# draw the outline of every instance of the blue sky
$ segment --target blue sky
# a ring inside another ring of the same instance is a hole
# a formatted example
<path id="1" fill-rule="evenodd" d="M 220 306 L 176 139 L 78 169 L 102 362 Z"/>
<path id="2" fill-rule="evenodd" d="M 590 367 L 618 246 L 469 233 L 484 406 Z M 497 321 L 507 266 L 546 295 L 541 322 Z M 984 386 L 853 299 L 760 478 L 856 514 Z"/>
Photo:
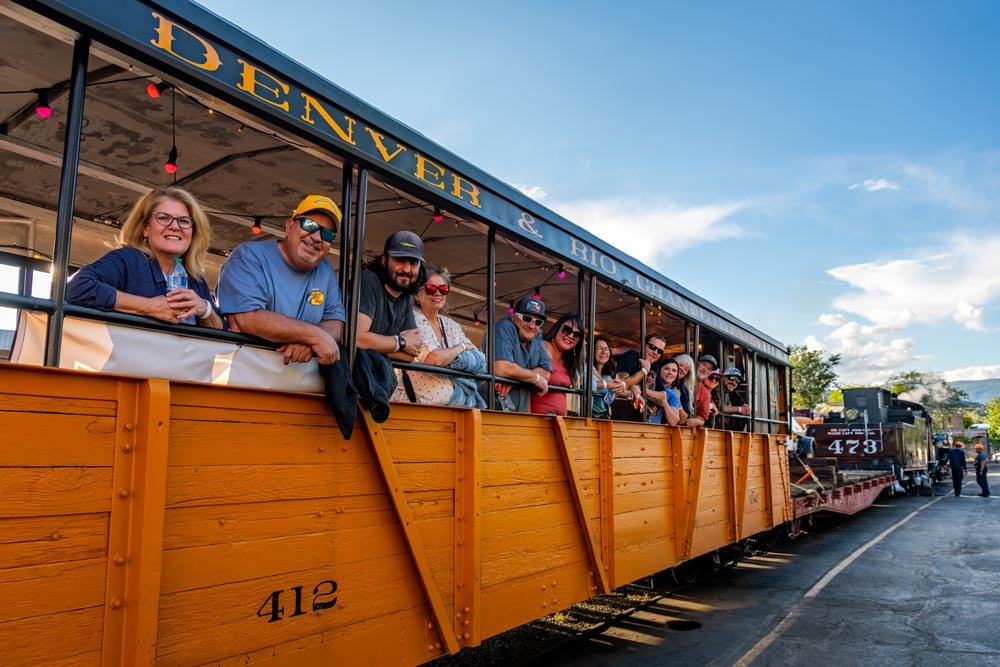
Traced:
<path id="1" fill-rule="evenodd" d="M 782 341 L 807 344 L 843 354 L 842 381 L 867 383 L 904 369 L 943 372 L 949 380 L 1000 377 L 1000 276 L 994 264 L 1000 253 L 1000 88 L 995 84 L 1000 62 L 994 27 L 1000 24 L 1000 4 L 991 2 L 909 3 L 834 2 L 678 3 L 640 2 L 456 3 L 370 2 L 348 5 L 302 0 L 293 3 L 211 0 L 202 4 L 353 93 L 661 271 L 669 277 Z"/>

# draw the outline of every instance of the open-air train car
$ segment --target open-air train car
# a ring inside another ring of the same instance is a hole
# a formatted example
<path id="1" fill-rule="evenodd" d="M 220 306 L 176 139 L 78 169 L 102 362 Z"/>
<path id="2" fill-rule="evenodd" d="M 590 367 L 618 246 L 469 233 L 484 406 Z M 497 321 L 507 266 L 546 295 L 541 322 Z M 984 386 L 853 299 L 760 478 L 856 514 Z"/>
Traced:
<path id="1" fill-rule="evenodd" d="M 791 519 L 785 447 L 789 409 L 787 348 L 197 6 L 180 0 L 1 1 L 0 12 L 0 340 L 0 429 L 0 646 L 7 664 L 324 664 L 330 662 L 419 664 L 604 591 L 778 526 Z M 423 237 L 429 260 L 449 267 L 455 279 L 448 310 L 478 344 L 519 295 L 541 292 L 552 320 L 566 312 L 582 313 L 590 350 L 595 332 L 634 347 L 653 330 L 665 334 L 671 354 L 709 352 L 745 373 L 752 433 L 738 433 L 590 419 L 588 390 L 580 390 L 576 418 L 397 404 L 384 425 L 363 414 L 351 440 L 343 440 L 317 391 L 315 368 L 289 375 L 271 346 L 234 333 L 199 330 L 65 304 L 66 278 L 107 250 L 136 196 L 170 182 L 192 191 L 208 210 L 213 233 L 209 283 L 235 245 L 257 238 L 277 239 L 294 204 L 307 193 L 326 193 L 341 202 L 346 218 L 331 254 L 349 311 L 345 353 L 353 355 L 359 270 L 393 230 L 408 229 Z M 178 169 L 171 175 L 162 166 L 174 147 Z"/>

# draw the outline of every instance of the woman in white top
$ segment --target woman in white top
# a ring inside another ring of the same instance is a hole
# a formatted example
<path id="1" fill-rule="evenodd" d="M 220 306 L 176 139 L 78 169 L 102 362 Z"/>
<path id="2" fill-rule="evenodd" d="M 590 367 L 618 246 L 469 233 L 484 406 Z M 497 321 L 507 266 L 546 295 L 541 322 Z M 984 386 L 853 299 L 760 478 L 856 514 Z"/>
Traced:
<path id="1" fill-rule="evenodd" d="M 446 268 L 427 265 L 427 282 L 414 296 L 414 316 L 422 344 L 414 363 L 438 366 L 446 366 L 471 372 L 485 372 L 485 358 L 454 320 L 440 314 L 446 304 L 450 286 L 450 274 Z M 464 407 L 485 407 L 485 403 L 476 390 L 474 380 L 452 376 L 412 371 L 397 371 L 401 376 L 394 400 L 414 400 L 422 404 L 445 405 Z"/>

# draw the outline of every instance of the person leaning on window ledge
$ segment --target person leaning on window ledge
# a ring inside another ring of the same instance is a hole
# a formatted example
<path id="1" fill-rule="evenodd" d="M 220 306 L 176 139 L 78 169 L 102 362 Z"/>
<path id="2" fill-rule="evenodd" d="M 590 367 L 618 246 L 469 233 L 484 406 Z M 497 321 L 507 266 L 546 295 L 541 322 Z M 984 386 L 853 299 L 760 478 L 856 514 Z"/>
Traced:
<path id="1" fill-rule="evenodd" d="M 516 387 L 503 382 L 496 382 L 494 388 L 502 407 L 507 411 L 528 412 L 530 408 L 530 389 L 544 395 L 548 389 L 548 383 L 552 368 L 541 337 L 541 327 L 545 321 L 546 308 L 542 301 L 526 295 L 517 301 L 512 315 L 497 322 L 493 332 L 494 352 L 493 374 L 522 382 Z"/>
<path id="2" fill-rule="evenodd" d="M 211 239 L 211 230 L 205 213 L 192 195 L 181 188 L 168 187 L 152 189 L 136 201 L 117 238 L 118 248 L 84 267 L 71 278 L 67 287 L 67 301 L 75 305 L 147 316 L 172 324 L 187 323 L 218 329 L 224 328 L 224 322 L 214 306 L 214 300 L 205 278 L 205 262 Z M 181 259 L 188 276 L 189 287 L 167 291 L 166 275 L 174 269 L 175 259 Z"/>

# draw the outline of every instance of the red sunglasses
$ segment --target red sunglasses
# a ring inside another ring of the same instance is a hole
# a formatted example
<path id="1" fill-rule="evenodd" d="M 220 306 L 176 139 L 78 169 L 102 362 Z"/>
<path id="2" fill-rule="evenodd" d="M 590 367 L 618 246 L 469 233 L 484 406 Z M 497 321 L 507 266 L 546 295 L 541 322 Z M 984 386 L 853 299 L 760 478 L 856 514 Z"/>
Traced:
<path id="1" fill-rule="evenodd" d="M 424 287 L 424 291 L 429 295 L 433 295 L 439 293 L 443 296 L 449 295 L 450 290 L 450 286 L 446 284 L 441 285 L 427 284 Z"/>

